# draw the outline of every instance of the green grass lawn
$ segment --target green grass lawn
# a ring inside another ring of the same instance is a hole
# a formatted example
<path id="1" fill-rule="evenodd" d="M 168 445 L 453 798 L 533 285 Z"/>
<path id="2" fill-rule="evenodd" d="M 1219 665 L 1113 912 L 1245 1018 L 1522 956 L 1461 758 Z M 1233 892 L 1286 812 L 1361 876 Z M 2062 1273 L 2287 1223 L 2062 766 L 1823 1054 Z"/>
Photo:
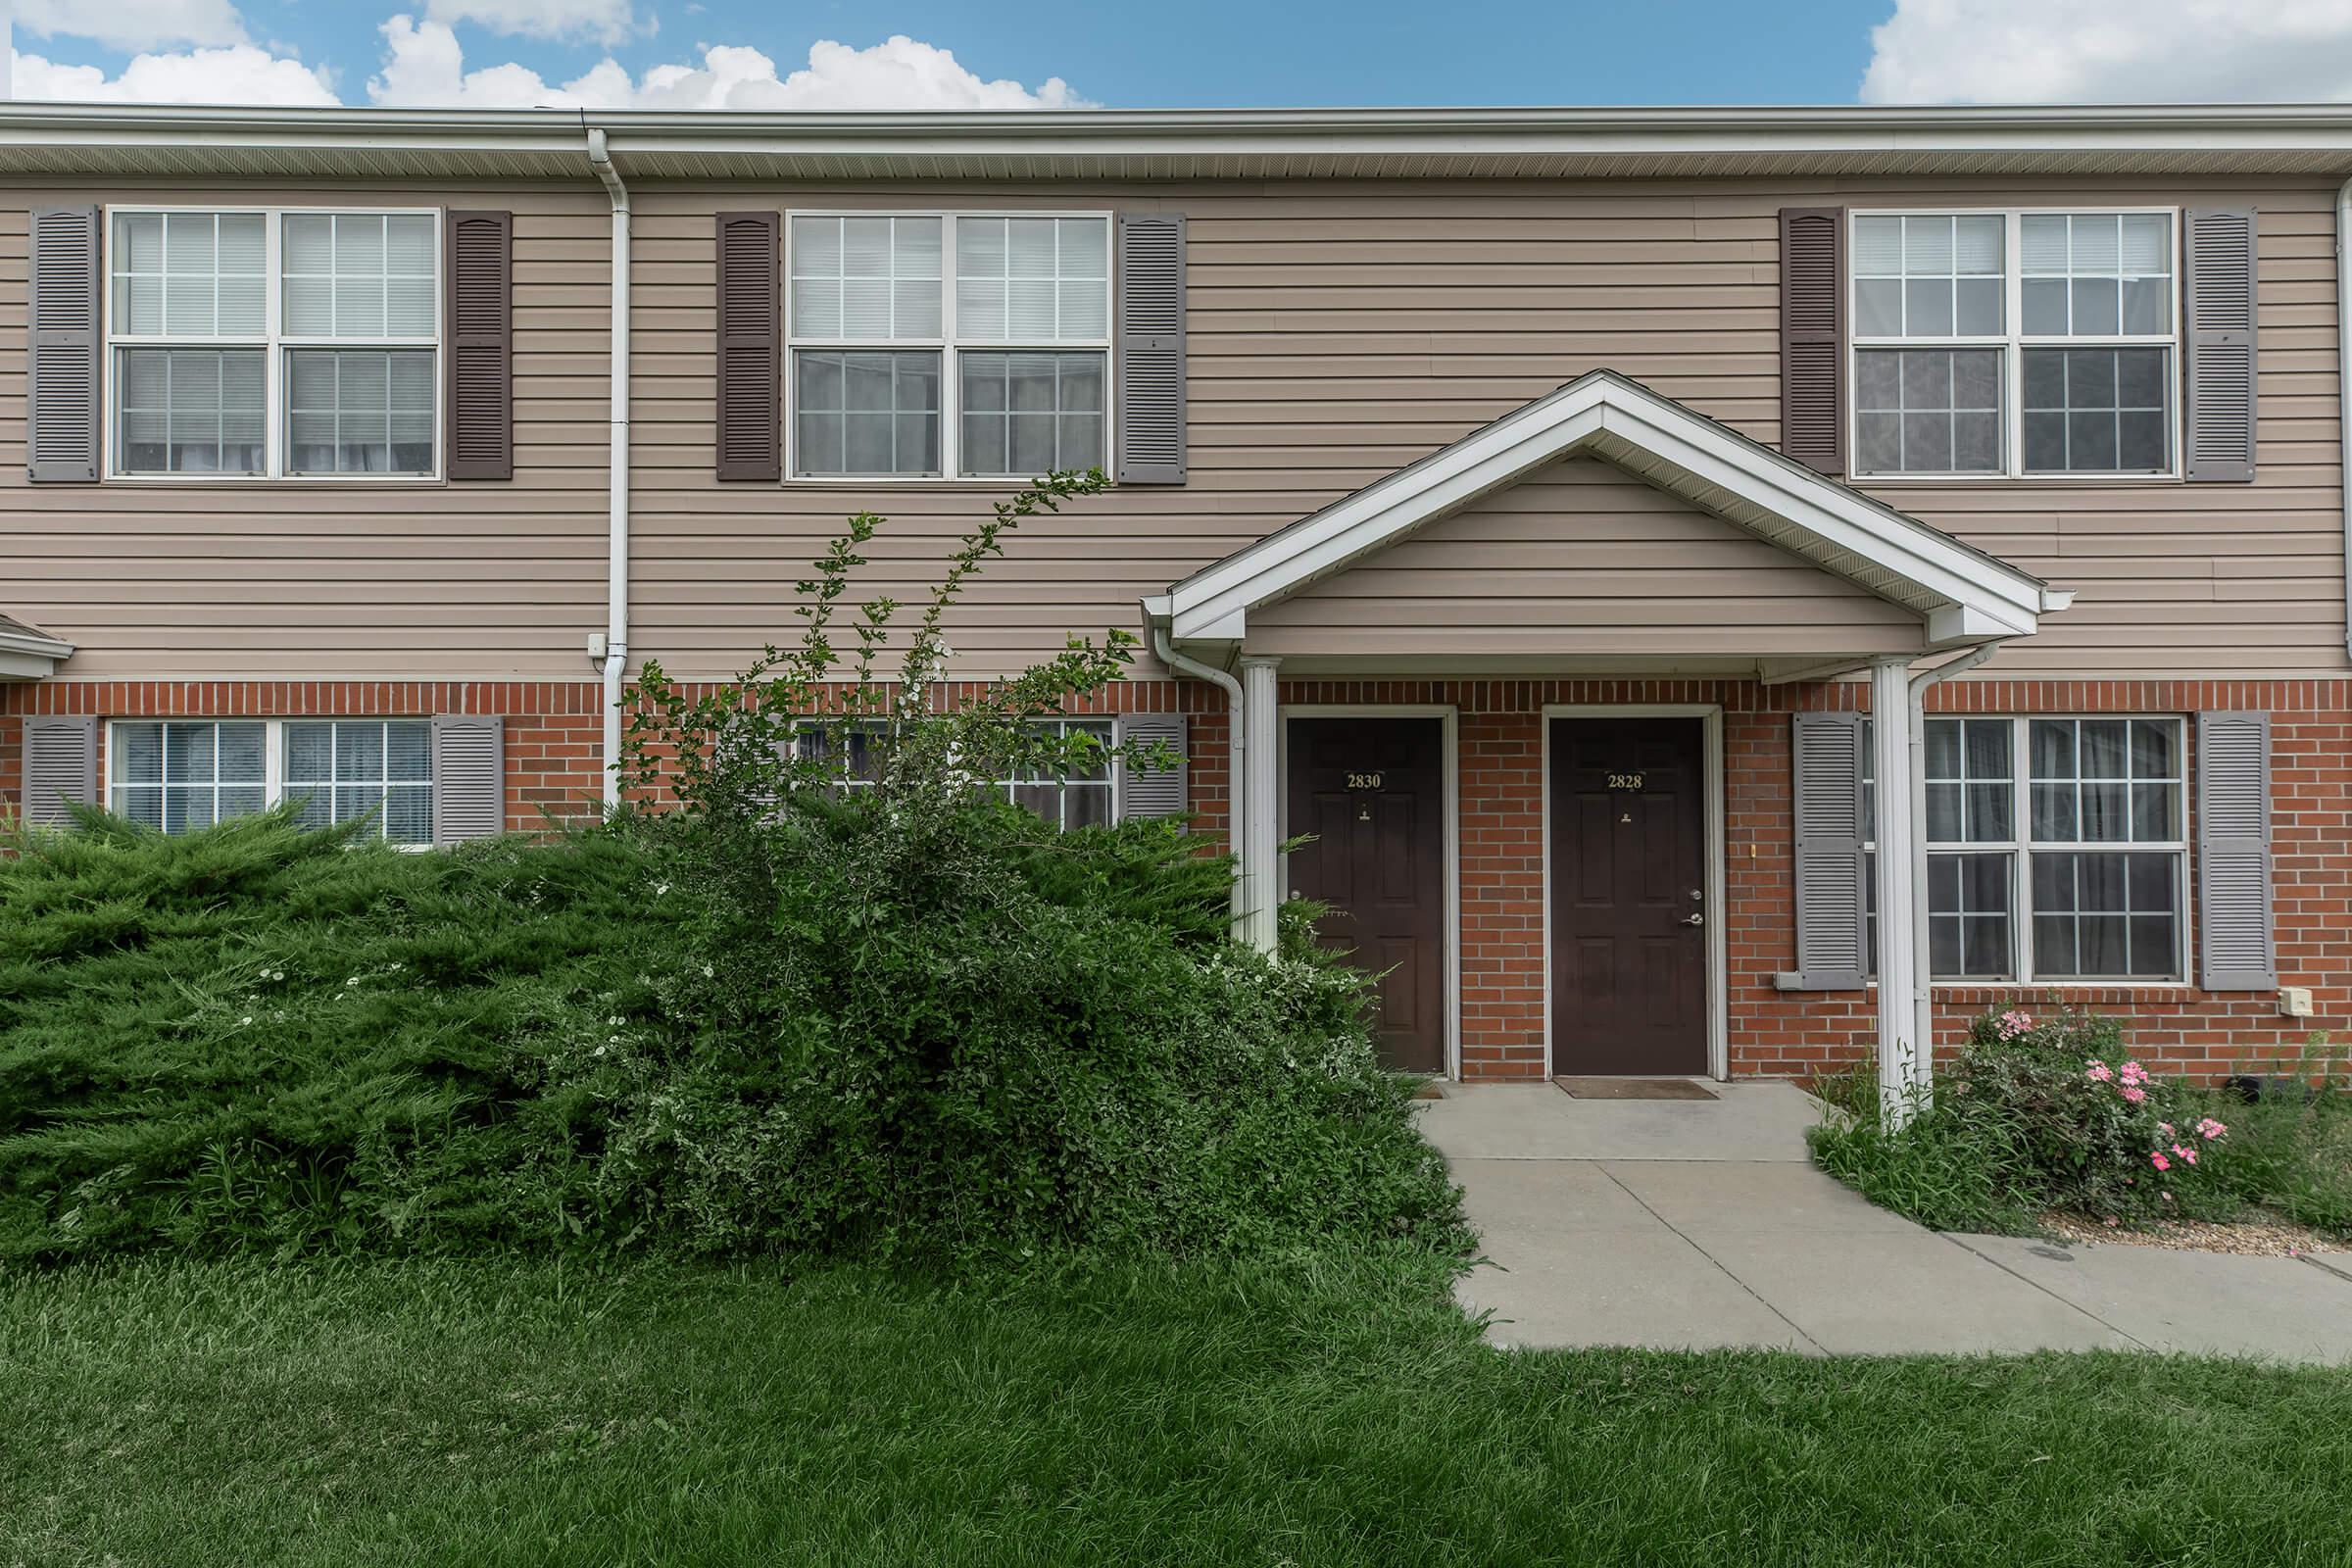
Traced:
<path id="1" fill-rule="evenodd" d="M 131 1263 L 0 1274 L 0 1568 L 238 1564 L 1323 1563 L 2339 1564 L 2352 1557 L 2352 1374 L 2121 1355 L 1831 1362 L 1769 1354 L 1494 1353 L 1446 1304 L 1441 1268 L 1406 1259 L 1165 1272 L 949 1290 L 857 1274 L 639 1267 L 600 1274 L 549 1262 Z"/>

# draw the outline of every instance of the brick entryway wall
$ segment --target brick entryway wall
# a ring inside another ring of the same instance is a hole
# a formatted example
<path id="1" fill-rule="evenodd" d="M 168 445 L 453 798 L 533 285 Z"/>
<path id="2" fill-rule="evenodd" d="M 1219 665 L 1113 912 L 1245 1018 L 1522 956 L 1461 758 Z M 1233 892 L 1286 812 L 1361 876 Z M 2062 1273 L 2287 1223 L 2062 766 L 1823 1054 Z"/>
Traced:
<path id="1" fill-rule="evenodd" d="M 1854 682 L 1767 688 L 1750 681 L 1285 681 L 1284 704 L 1446 705 L 1458 710 L 1462 1075 L 1474 1079 L 1535 1079 L 1544 1072 L 1542 711 L 1547 705 L 1716 705 L 1723 710 L 1730 1068 L 1737 1075 L 1809 1075 L 1869 1058 L 1876 1034 L 1871 993 L 1779 993 L 1772 976 L 1794 965 L 1789 714 L 1800 708 L 1866 707 L 1867 687 Z M 1938 1049 L 1955 1045 L 1971 1016 L 1988 1004 L 2082 1004 L 2131 1019 L 2131 1048 L 2161 1070 L 2211 1076 L 2294 1052 L 2315 1028 L 2342 1030 L 2352 1005 L 2352 681 L 2081 682 L 1957 681 L 1935 689 L 1930 710 L 1940 712 L 2188 714 L 2211 709 L 2268 710 L 2273 716 L 2276 911 L 2280 983 L 2312 988 L 2317 1018 L 2280 1019 L 2270 993 L 2208 994 L 2192 986 L 1938 988 Z M 59 679 L 0 687 L 0 802 L 22 801 L 21 714 L 61 711 L 113 717 L 498 713 L 506 716 L 508 828 L 523 832 L 593 811 L 601 777 L 601 694 L 595 681 L 273 682 L 82 682 Z M 1197 682 L 1132 681 L 1109 690 L 1087 710 L 1189 712 L 1191 799 L 1204 845 L 1222 845 L 1230 796 L 1229 721 L 1221 692 Z"/>

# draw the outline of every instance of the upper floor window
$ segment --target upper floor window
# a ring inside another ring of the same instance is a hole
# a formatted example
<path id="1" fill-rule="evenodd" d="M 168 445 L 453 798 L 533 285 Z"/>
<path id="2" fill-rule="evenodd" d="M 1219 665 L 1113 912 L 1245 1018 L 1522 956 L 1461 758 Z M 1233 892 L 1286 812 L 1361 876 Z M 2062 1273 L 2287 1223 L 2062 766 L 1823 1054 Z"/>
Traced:
<path id="1" fill-rule="evenodd" d="M 791 472 L 805 477 L 1018 477 L 1106 466 L 1109 416 L 1110 221 L 1107 216 L 795 214 L 787 234 Z"/>
<path id="2" fill-rule="evenodd" d="M 428 477 L 438 472 L 440 295 L 438 212 L 115 210 L 108 217 L 109 471 L 120 476 Z"/>
<path id="3" fill-rule="evenodd" d="M 2175 211 L 1857 213 L 1851 220 L 1853 466 L 1857 476 L 1965 475 L 2169 475 L 2177 470 L 2180 368 Z"/>

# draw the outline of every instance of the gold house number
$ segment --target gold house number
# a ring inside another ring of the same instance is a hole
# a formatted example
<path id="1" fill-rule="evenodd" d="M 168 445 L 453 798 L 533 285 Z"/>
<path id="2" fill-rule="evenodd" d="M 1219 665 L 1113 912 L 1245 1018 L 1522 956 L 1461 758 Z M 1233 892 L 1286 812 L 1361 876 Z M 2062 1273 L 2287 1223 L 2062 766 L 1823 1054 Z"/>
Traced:
<path id="1" fill-rule="evenodd" d="M 1351 790 L 1369 790 L 1376 791 L 1383 788 L 1384 774 L 1380 772 L 1362 772 L 1350 771 L 1347 774 L 1348 788 Z"/>
<path id="2" fill-rule="evenodd" d="M 1607 788 L 1612 791 L 1639 792 L 1644 788 L 1645 778 L 1644 774 L 1637 772 L 1632 773 L 1612 772 L 1607 775 Z"/>

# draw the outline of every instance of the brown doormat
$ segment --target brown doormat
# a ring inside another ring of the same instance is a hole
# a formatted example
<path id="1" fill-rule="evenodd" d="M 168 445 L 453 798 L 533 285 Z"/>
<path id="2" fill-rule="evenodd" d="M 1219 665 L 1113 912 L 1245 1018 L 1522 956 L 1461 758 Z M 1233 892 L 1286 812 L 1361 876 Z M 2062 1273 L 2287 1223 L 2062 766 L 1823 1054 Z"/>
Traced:
<path id="1" fill-rule="evenodd" d="M 1718 1096 L 1699 1084 L 1682 1079 L 1664 1078 L 1582 1077 L 1562 1076 L 1553 1080 L 1573 1098 L 1592 1100 L 1644 1101 L 1716 1101 Z"/>

